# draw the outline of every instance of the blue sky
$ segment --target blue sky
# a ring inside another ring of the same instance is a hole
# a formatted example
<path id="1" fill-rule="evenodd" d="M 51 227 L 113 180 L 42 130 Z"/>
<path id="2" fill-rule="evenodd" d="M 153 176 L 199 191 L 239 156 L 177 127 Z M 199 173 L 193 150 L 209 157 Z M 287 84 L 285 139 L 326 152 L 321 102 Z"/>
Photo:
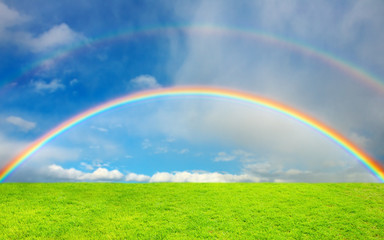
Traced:
<path id="1" fill-rule="evenodd" d="M 384 95 L 358 79 L 325 62 L 282 45 L 259 40 L 232 30 L 245 29 L 304 44 L 320 50 L 352 64 L 375 76 L 384 86 L 384 15 L 384 3 L 380 1 L 240 1 L 92 1 L 0 0 L 0 167 L 4 165 L 36 139 L 63 121 L 91 107 L 117 97 L 144 90 L 184 85 L 202 85 L 223 87 L 246 91 L 273 99 L 300 110 L 336 129 L 379 161 L 384 163 L 384 110 Z M 29 159 L 10 176 L 6 181 L 105 181 L 128 182 L 188 181 L 219 182 L 377 182 L 376 178 L 353 157 L 329 140 L 313 130 L 283 116 L 259 108 L 212 100 L 188 99 L 165 99 L 126 106 L 103 113 L 76 126 L 50 142 Z M 228 30 L 226 34 L 212 31 L 190 32 L 188 26 L 209 26 Z M 147 33 L 115 36 L 120 32 L 134 32 L 141 29 L 165 29 Z M 169 29 L 182 24 L 183 29 Z M 67 54 L 55 58 L 61 51 Z"/>

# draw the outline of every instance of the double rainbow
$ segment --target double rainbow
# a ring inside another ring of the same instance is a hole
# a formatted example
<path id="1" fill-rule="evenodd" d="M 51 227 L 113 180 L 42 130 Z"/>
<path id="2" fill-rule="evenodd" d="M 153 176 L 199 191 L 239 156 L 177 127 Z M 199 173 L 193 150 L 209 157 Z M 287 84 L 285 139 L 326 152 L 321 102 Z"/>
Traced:
<path id="1" fill-rule="evenodd" d="M 28 147 L 8 163 L 0 172 L 0 182 L 2 182 L 14 171 L 33 154 L 50 141 L 67 130 L 88 119 L 96 115 L 117 107 L 127 104 L 143 101 L 160 99 L 160 98 L 183 97 L 189 96 L 194 97 L 215 98 L 257 105 L 277 112 L 292 118 L 302 123 L 319 132 L 340 146 L 357 159 L 381 181 L 384 182 L 384 168 L 378 162 L 341 134 L 317 120 L 293 108 L 273 100 L 238 91 L 226 89 L 201 86 L 199 87 L 179 87 L 158 89 L 140 92 L 115 99 L 102 104 L 88 110 L 73 117 L 62 123 L 50 131 L 34 142 Z"/>

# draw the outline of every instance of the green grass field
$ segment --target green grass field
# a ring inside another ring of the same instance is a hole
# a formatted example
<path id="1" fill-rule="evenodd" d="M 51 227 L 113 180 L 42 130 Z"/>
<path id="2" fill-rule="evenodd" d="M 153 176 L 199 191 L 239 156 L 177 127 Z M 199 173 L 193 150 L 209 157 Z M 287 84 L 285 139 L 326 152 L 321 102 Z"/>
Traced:
<path id="1" fill-rule="evenodd" d="M 221 184 L 166 183 L 152 184 L 65 183 L 31 184 L 0 184 L 0 239 L 203 239 L 376 239 L 384 239 L 384 184 L 253 184 L 249 183 Z"/>

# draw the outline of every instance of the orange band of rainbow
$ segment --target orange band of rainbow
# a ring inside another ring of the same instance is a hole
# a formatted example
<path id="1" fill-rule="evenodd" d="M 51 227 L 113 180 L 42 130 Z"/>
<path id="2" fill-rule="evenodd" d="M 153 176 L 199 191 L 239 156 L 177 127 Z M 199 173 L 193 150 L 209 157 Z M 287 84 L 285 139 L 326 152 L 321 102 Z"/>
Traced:
<path id="1" fill-rule="evenodd" d="M 340 146 L 356 158 L 376 176 L 380 181 L 384 182 L 384 169 L 378 162 L 350 141 L 335 130 L 329 127 L 315 119 L 297 110 L 275 101 L 243 92 L 219 88 L 200 86 L 202 87 L 183 87 L 167 88 L 145 91 L 122 97 L 112 100 L 97 106 L 77 115 L 62 123 L 50 131 L 34 142 L 28 147 L 8 163 L 0 172 L 0 182 L 2 182 L 19 166 L 34 153 L 50 141 L 72 127 L 96 115 L 108 110 L 127 104 L 147 100 L 169 97 L 180 97 L 187 96 L 219 98 L 229 100 L 234 100 L 240 102 L 254 104 L 274 111 L 290 117 L 301 122 L 315 130 L 321 133 Z"/>

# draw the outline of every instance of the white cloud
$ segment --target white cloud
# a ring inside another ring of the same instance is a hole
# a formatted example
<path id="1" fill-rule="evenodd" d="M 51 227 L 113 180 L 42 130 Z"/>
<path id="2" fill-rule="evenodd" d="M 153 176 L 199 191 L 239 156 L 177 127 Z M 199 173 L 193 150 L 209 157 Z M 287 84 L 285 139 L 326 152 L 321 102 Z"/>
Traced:
<path id="1" fill-rule="evenodd" d="M 114 170 L 110 171 L 104 168 L 98 168 L 92 173 L 87 173 L 83 175 L 80 179 L 81 180 L 118 180 L 122 179 L 124 175 L 120 172 L 118 170 Z"/>
<path id="2" fill-rule="evenodd" d="M 20 13 L 15 10 L 11 9 L 6 5 L 2 2 L 0 0 L 0 42 L 5 40 L 9 40 L 12 38 L 11 34 L 7 28 L 17 25 L 26 21 L 26 17 L 21 15 Z"/>
<path id="3" fill-rule="evenodd" d="M 281 166 L 273 165 L 272 166 L 271 162 L 257 162 L 259 163 L 254 163 L 246 165 L 245 168 L 247 172 L 252 172 L 252 174 L 260 175 L 261 174 L 268 174 L 281 173 L 282 171 Z"/>
<path id="4" fill-rule="evenodd" d="M 262 164 L 250 166 L 254 169 L 249 169 L 240 174 L 235 174 L 200 171 L 187 171 L 165 172 L 158 172 L 151 176 L 141 174 L 131 173 L 128 174 L 125 179 L 126 181 L 145 182 L 379 182 L 374 177 L 365 171 L 363 171 L 356 165 L 346 170 L 341 170 L 337 173 L 317 172 L 306 171 L 297 169 L 291 169 L 284 171 L 267 163 L 260 163 Z"/>
<path id="5" fill-rule="evenodd" d="M 161 86 L 153 76 L 147 75 L 142 75 L 130 80 L 130 84 L 135 88 L 140 89 L 152 89 L 161 88 Z"/>
<path id="6" fill-rule="evenodd" d="M 6 120 L 7 122 L 16 126 L 22 129 L 22 130 L 27 132 L 28 131 L 36 127 L 36 124 L 37 123 L 28 121 L 16 116 L 10 116 L 6 118 Z"/>
<path id="7" fill-rule="evenodd" d="M 109 163 L 106 163 L 101 160 L 97 159 L 93 161 L 92 160 L 92 164 L 93 166 L 98 168 L 107 167 L 109 166 Z"/>
<path id="8" fill-rule="evenodd" d="M 75 180 L 79 180 L 80 177 L 84 175 L 85 174 L 81 171 L 77 170 L 73 168 L 67 169 L 62 168 L 61 166 L 53 164 L 48 167 L 48 175 L 58 179 Z"/>
<path id="9" fill-rule="evenodd" d="M 214 160 L 217 161 L 230 161 L 235 160 L 236 156 L 234 155 L 227 154 L 226 152 L 219 152 L 215 158 Z"/>
<path id="10" fill-rule="evenodd" d="M 32 51 L 37 52 L 41 52 L 54 49 L 60 47 L 69 45 L 76 42 L 85 40 L 84 36 L 74 31 L 66 24 L 62 22 L 62 24 L 54 26 L 50 29 L 35 38 L 29 37 L 31 38 L 27 40 L 27 44 L 31 47 Z"/>
<path id="11" fill-rule="evenodd" d="M 60 82 L 62 81 L 58 79 L 54 79 L 50 82 L 45 82 L 41 80 L 37 81 L 32 81 L 31 84 L 35 91 L 36 91 L 40 93 L 47 92 L 52 93 L 58 90 L 63 90 L 65 89 L 65 85 Z"/>
<path id="12" fill-rule="evenodd" d="M 115 181 L 122 180 L 124 176 L 122 173 L 117 170 L 108 171 L 110 170 L 103 168 L 97 168 L 94 172 L 90 173 L 86 173 L 79 170 L 73 168 L 67 169 L 55 164 L 53 164 L 48 167 L 47 171 L 47 175 L 51 177 L 51 178 L 58 179 L 76 181 Z"/>
<path id="13" fill-rule="evenodd" d="M 105 128 L 93 126 L 90 127 L 93 129 L 95 129 L 101 132 L 108 132 L 109 130 Z"/>
<path id="14" fill-rule="evenodd" d="M 157 154 L 164 154 L 169 152 L 167 151 L 169 151 L 167 147 L 158 147 L 156 148 L 154 153 Z"/>
<path id="15" fill-rule="evenodd" d="M 94 168 L 92 165 L 84 162 L 81 162 L 80 165 L 82 166 L 87 170 L 93 170 Z"/>
<path id="16" fill-rule="evenodd" d="M 214 159 L 214 161 L 229 161 L 238 160 L 242 162 L 249 162 L 257 160 L 255 157 L 254 153 L 249 152 L 241 149 L 239 149 L 231 151 L 231 153 L 221 152 L 220 151 Z"/>
<path id="17" fill-rule="evenodd" d="M 171 172 L 173 173 L 165 172 L 158 172 L 151 176 L 144 175 L 140 174 L 130 173 L 126 176 L 126 181 L 151 182 L 259 182 L 262 180 L 261 178 L 245 174 L 235 175 L 237 174 L 221 173 L 216 172 L 194 171 L 191 172 L 187 171 L 183 171 L 181 172 Z"/>
<path id="18" fill-rule="evenodd" d="M 140 174 L 130 173 L 126 176 L 125 181 L 145 182 L 147 182 L 152 178 L 146 175 Z"/>
<path id="19" fill-rule="evenodd" d="M 74 86 L 74 85 L 78 84 L 79 80 L 75 78 L 70 81 L 70 86 Z"/>
<path id="20" fill-rule="evenodd" d="M 21 16 L 18 12 L 14 10 L 9 8 L 8 6 L 1 2 L 0 3 L 0 27 L 2 28 L 13 25 L 18 22 L 20 21 Z"/>
<path id="21" fill-rule="evenodd" d="M 159 172 L 155 174 L 150 178 L 149 182 L 260 182 L 261 178 L 245 174 L 237 175 L 225 173 L 211 172 L 192 172 L 184 171 L 182 172 L 175 172 L 171 173 L 165 172 Z"/>
<path id="22" fill-rule="evenodd" d="M 152 147 L 152 145 L 149 139 L 145 139 L 142 143 L 141 146 L 142 144 L 142 149 L 147 149 L 151 147 Z"/>
<path id="23" fill-rule="evenodd" d="M 185 154 L 189 152 L 190 150 L 186 148 L 182 149 L 177 152 L 180 154 Z"/>
<path id="24" fill-rule="evenodd" d="M 85 41 L 86 39 L 83 35 L 71 29 L 66 23 L 62 23 L 54 26 L 37 36 L 33 33 L 23 30 L 17 30 L 11 27 L 18 26 L 32 19 L 28 16 L 20 14 L 17 10 L 10 8 L 2 2 L 0 2 L 0 42 L 4 42 L 14 44 L 24 47 L 33 52 L 38 53 L 50 50 L 54 50 L 59 47 L 63 47 L 81 41 Z"/>

